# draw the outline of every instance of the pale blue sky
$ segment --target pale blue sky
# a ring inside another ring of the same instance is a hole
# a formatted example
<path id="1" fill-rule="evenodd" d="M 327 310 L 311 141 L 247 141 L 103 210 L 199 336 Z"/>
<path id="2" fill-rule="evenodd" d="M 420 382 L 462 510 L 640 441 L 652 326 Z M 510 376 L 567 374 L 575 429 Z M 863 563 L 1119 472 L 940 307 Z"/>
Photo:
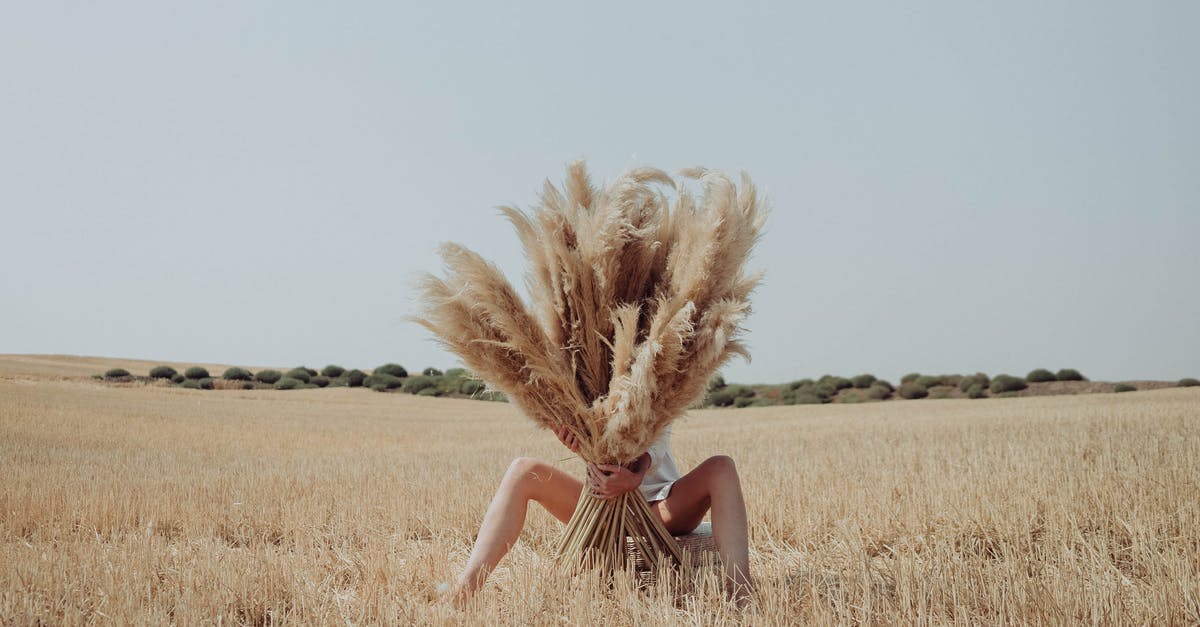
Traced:
<path id="1" fill-rule="evenodd" d="M 748 171 L 771 197 L 773 211 L 753 266 L 768 271 L 747 327 L 755 361 L 725 369 L 731 380 L 776 382 L 823 374 L 986 371 L 1022 374 L 1035 367 L 1073 367 L 1100 379 L 1200 376 L 1200 7 L 1193 2 L 820 3 L 522 3 L 520 10 L 499 4 L 27 2 L 0 7 L 0 353 L 63 353 L 260 365 L 454 365 L 423 330 L 401 319 L 413 309 L 414 273 L 438 268 L 436 244 L 456 240 L 495 260 L 519 284 L 523 268 L 516 238 L 494 209 L 499 204 L 531 205 L 544 178 L 560 180 L 566 162 L 585 157 L 600 180 L 638 164 L 673 169 L 696 165 Z"/>

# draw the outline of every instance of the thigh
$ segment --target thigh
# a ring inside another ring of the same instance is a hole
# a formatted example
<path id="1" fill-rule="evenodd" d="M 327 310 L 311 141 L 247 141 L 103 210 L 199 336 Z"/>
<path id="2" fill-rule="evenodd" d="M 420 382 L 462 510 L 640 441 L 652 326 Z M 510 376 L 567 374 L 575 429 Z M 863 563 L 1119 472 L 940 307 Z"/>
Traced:
<path id="1" fill-rule="evenodd" d="M 705 466 L 701 465 L 683 476 L 673 484 L 667 498 L 651 504 L 652 509 L 657 512 L 669 532 L 676 536 L 693 530 L 701 523 L 711 504 L 709 474 Z"/>
<path id="2" fill-rule="evenodd" d="M 582 482 L 564 470 L 543 462 L 527 471 L 524 480 L 531 492 L 532 498 L 537 501 L 552 515 L 563 523 L 568 522 L 577 506 L 583 487 Z"/>

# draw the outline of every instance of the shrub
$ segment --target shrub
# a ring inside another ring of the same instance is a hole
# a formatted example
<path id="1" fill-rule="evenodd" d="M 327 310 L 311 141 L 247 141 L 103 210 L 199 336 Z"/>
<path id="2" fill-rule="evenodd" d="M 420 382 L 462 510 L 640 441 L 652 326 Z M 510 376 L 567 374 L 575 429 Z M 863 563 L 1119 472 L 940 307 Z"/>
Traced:
<path id="1" fill-rule="evenodd" d="M 199 380 L 198 381 L 199 386 L 203 389 L 208 390 L 214 389 L 213 378 L 206 377 Z"/>
<path id="2" fill-rule="evenodd" d="M 718 373 L 714 375 L 709 380 L 706 387 L 706 391 L 710 393 L 715 390 L 725 387 L 726 383 L 722 375 Z"/>
<path id="3" fill-rule="evenodd" d="M 1078 370 L 1067 368 L 1059 370 L 1056 375 L 1056 379 L 1060 381 L 1085 381 L 1086 379 Z"/>
<path id="4" fill-rule="evenodd" d="M 810 391 L 798 391 L 793 398 L 793 403 L 798 405 L 803 404 L 820 404 L 827 403 L 829 399 L 821 397 L 821 396 Z"/>
<path id="5" fill-rule="evenodd" d="M 743 408 L 751 406 L 756 404 L 756 401 L 763 400 L 753 397 L 748 397 L 742 396 L 734 399 L 734 406 L 737 408 Z"/>
<path id="6" fill-rule="evenodd" d="M 898 391 L 899 394 L 902 398 L 910 400 L 924 398 L 928 396 L 928 391 L 926 387 L 914 380 L 906 383 L 902 383 Z"/>
<path id="7" fill-rule="evenodd" d="M 1178 387 L 1195 387 L 1200 386 L 1200 380 L 1193 378 L 1184 378 L 1178 381 Z"/>
<path id="8" fill-rule="evenodd" d="M 178 374 L 173 375 L 170 380 L 176 384 L 184 383 L 183 382 L 188 380 L 183 375 L 176 373 Z"/>
<path id="9" fill-rule="evenodd" d="M 113 368 L 105 372 L 104 377 L 109 379 L 130 377 L 130 373 L 126 369 L 120 368 Z"/>
<path id="10" fill-rule="evenodd" d="M 841 390 L 853 387 L 853 383 L 848 379 L 842 377 L 830 375 L 823 375 L 817 382 L 818 386 L 823 384 L 832 387 L 834 393 Z"/>
<path id="11" fill-rule="evenodd" d="M 853 387 L 863 389 L 868 388 L 875 382 L 876 378 L 874 375 L 868 374 L 861 374 L 850 378 Z"/>
<path id="12" fill-rule="evenodd" d="M 977 381 L 970 384 L 969 386 L 965 391 L 968 398 L 972 399 L 985 398 L 984 385 Z"/>
<path id="13" fill-rule="evenodd" d="M 990 378 L 985 373 L 976 373 L 976 374 L 963 376 L 958 384 L 960 391 L 968 392 L 971 387 L 976 384 L 980 385 L 981 388 L 987 388 L 990 384 Z"/>
<path id="14" fill-rule="evenodd" d="M 202 389 L 201 387 L 200 380 L 194 379 L 184 379 L 179 385 L 179 387 L 187 389 Z"/>
<path id="15" fill-rule="evenodd" d="M 202 367 L 189 367 L 184 373 L 185 379 L 198 380 L 210 377 L 209 371 Z"/>
<path id="16" fill-rule="evenodd" d="M 443 395 L 443 391 L 436 386 L 434 387 L 426 387 L 419 390 L 416 394 L 419 396 L 430 396 L 437 397 Z"/>
<path id="17" fill-rule="evenodd" d="M 459 393 L 470 396 L 474 396 L 482 392 L 486 389 L 486 385 L 482 381 L 474 379 L 464 379 L 459 386 Z"/>
<path id="18" fill-rule="evenodd" d="M 171 379 L 177 375 L 177 371 L 172 367 L 164 365 L 153 367 L 149 372 L 149 377 L 157 379 Z"/>
<path id="19" fill-rule="evenodd" d="M 254 382 L 246 381 L 242 383 L 241 389 L 246 390 L 252 390 L 256 389 Z"/>
<path id="20" fill-rule="evenodd" d="M 1001 374 L 992 379 L 988 390 L 994 395 L 1003 393 L 1016 392 L 1027 388 L 1027 384 L 1024 379 L 1004 374 Z"/>
<path id="21" fill-rule="evenodd" d="M 228 380 L 235 380 L 248 381 L 252 379 L 252 375 L 248 370 L 238 367 L 231 367 L 223 373 L 222 378 Z"/>
<path id="22" fill-rule="evenodd" d="M 342 376 L 346 370 L 340 366 L 331 364 L 326 366 L 320 371 L 320 375 L 329 379 L 333 379 Z"/>
<path id="23" fill-rule="evenodd" d="M 1056 381 L 1057 379 L 1056 375 L 1052 372 L 1043 368 L 1038 368 L 1029 372 L 1026 378 L 1027 382 L 1047 382 Z"/>
<path id="24" fill-rule="evenodd" d="M 346 380 L 349 387 L 362 387 L 366 376 L 362 370 L 354 369 L 345 373 Z"/>
<path id="25" fill-rule="evenodd" d="M 913 383 L 927 389 L 931 387 L 937 386 L 942 384 L 942 379 L 940 376 L 926 375 L 921 375 Z"/>
<path id="26" fill-rule="evenodd" d="M 398 388 L 402 386 L 404 382 L 401 378 L 388 374 L 375 374 L 365 377 L 362 384 L 374 390 L 377 386 L 382 386 L 383 390 L 388 390 Z"/>
<path id="27" fill-rule="evenodd" d="M 408 374 L 405 368 L 399 364 L 389 363 L 378 367 L 373 370 L 373 374 L 384 374 L 402 378 L 406 378 Z"/>
<path id="28" fill-rule="evenodd" d="M 407 377 L 403 382 L 402 391 L 412 394 L 419 394 L 422 390 L 432 388 L 437 388 L 440 382 L 440 378 L 426 375 Z"/>
<path id="29" fill-rule="evenodd" d="M 1114 388 L 1114 392 L 1119 393 L 1137 391 L 1137 387 L 1134 385 L 1126 383 L 1118 383 Z"/>
<path id="30" fill-rule="evenodd" d="M 873 385 L 867 389 L 867 397 L 874 400 L 885 400 L 891 396 L 892 390 L 888 387 L 877 385 Z"/>
<path id="31" fill-rule="evenodd" d="M 433 377 L 438 377 L 443 375 L 443 372 L 436 368 L 432 367 L 426 367 L 422 372 L 422 376 Z"/>
<path id="32" fill-rule="evenodd" d="M 306 367 L 298 367 L 290 370 L 282 376 L 289 378 L 295 379 L 303 383 L 309 383 L 311 379 L 312 375 Z"/>
<path id="33" fill-rule="evenodd" d="M 882 387 L 887 389 L 887 391 L 891 392 L 895 390 L 895 388 L 889 381 L 881 379 L 877 379 L 872 383 L 872 387 Z"/>
<path id="34" fill-rule="evenodd" d="M 805 378 L 800 380 L 792 382 L 786 385 L 789 389 L 796 390 L 813 386 L 815 383 L 815 381 L 809 378 Z"/>
<path id="35" fill-rule="evenodd" d="M 292 390 L 297 388 L 305 383 L 298 379 L 290 377 L 283 377 L 274 383 L 274 389 L 279 390 Z"/>
<path id="36" fill-rule="evenodd" d="M 322 388 L 327 387 L 330 383 L 330 378 L 320 375 L 311 377 L 309 383 L 318 388 Z"/>
<path id="37" fill-rule="evenodd" d="M 379 392 L 385 392 L 389 389 L 386 384 L 381 383 L 377 383 L 368 386 L 372 391 Z"/>
<path id="38" fill-rule="evenodd" d="M 255 377 L 258 381 L 268 384 L 274 384 L 282 378 L 282 374 L 277 370 L 269 369 L 265 369 L 257 373 Z"/>
<path id="39" fill-rule="evenodd" d="M 312 368 L 309 368 L 305 366 L 301 366 L 300 368 L 301 368 L 307 372 L 310 378 L 319 374 L 318 371 Z"/>
<path id="40" fill-rule="evenodd" d="M 726 386 L 709 394 L 707 400 L 708 404 L 719 407 L 727 407 L 735 404 L 737 398 L 749 398 L 755 395 L 754 390 L 748 386 L 735 384 Z"/>
<path id="41" fill-rule="evenodd" d="M 909 373 L 902 376 L 900 380 L 901 384 L 914 382 L 917 378 L 921 376 L 919 373 Z"/>

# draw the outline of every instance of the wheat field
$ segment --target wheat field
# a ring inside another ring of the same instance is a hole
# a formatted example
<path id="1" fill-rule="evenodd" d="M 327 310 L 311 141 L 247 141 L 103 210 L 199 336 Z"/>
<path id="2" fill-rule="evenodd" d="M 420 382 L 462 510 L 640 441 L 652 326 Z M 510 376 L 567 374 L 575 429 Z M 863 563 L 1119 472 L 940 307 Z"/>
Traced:
<path id="1" fill-rule="evenodd" d="M 711 570 L 640 592 L 624 574 L 613 582 L 556 571 L 551 561 L 561 526 L 534 504 L 519 542 L 472 604 L 459 609 L 436 602 L 435 588 L 462 567 L 493 488 L 514 456 L 535 456 L 578 474 L 583 470 L 548 432 L 537 431 L 508 405 L 342 389 L 291 391 L 195 391 L 149 386 L 110 386 L 78 375 L 99 366 L 2 358 L 0 373 L 0 624 L 837 624 L 1200 624 L 1200 389 L 1032 398 L 927 401 L 693 411 L 676 425 L 672 442 L 684 470 L 710 455 L 729 454 L 737 461 L 748 503 L 756 600 L 744 613 L 723 601 Z"/>

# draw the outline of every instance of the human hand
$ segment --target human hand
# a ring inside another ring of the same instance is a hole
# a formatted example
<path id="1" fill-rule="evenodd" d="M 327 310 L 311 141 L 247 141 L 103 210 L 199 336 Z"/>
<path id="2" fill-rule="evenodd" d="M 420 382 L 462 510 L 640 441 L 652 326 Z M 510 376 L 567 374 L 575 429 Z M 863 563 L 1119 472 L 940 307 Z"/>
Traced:
<path id="1" fill-rule="evenodd" d="M 606 500 L 612 499 L 639 487 L 643 474 L 636 473 L 620 465 L 604 464 L 594 464 L 588 463 L 588 488 L 591 496 Z"/>
<path id="2" fill-rule="evenodd" d="M 572 432 L 564 425 L 554 429 L 555 434 L 558 438 L 567 448 L 573 452 L 578 453 L 580 447 L 578 440 Z"/>

